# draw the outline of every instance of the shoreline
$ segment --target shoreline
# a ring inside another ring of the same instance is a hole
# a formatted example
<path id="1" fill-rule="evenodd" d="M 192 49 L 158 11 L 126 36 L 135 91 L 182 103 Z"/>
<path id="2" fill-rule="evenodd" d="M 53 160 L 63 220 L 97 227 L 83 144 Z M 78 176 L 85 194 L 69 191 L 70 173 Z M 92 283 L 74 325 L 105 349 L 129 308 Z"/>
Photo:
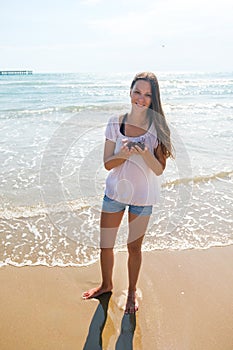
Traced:
<path id="1" fill-rule="evenodd" d="M 131 342 L 134 350 L 142 350 L 150 348 L 154 350 L 217 350 L 221 349 L 229 350 L 233 349 L 233 245 L 222 247 L 216 247 L 203 250 L 163 251 L 143 252 L 143 262 L 138 284 L 139 300 L 139 310 L 135 316 L 126 316 L 123 311 L 126 299 L 127 279 L 127 253 L 121 252 L 116 254 L 114 273 L 114 289 L 112 295 L 106 296 L 100 300 L 82 300 L 81 296 L 82 292 L 99 284 L 100 278 L 100 272 L 99 263 L 83 267 L 62 267 L 28 266 L 23 267 L 7 266 L 0 267 L 0 305 L 1 311 L 0 334 L 0 350 L 34 350 L 49 349 L 82 350 L 86 341 L 86 350 L 92 350 L 90 344 L 95 344 L 97 350 L 102 348 L 95 343 L 99 341 L 99 333 L 102 328 L 103 349 L 131 349 Z"/>

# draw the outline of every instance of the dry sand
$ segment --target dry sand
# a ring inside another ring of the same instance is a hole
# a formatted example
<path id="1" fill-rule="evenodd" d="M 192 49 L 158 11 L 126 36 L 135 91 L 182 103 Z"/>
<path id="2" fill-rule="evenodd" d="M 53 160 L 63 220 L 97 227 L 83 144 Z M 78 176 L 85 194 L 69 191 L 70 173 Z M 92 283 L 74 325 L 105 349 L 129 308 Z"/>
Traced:
<path id="1" fill-rule="evenodd" d="M 98 284 L 100 275 L 99 264 L 81 268 L 70 267 L 66 268 L 37 266 L 20 268 L 9 266 L 0 268 L 0 308 L 1 312 L 0 333 L 0 350 L 82 350 L 86 342 L 85 350 L 126 350 L 130 349 L 139 350 L 233 350 L 233 246 L 201 250 L 143 252 L 143 264 L 138 285 L 139 291 L 139 310 L 136 315 L 124 315 L 123 309 L 126 297 L 124 292 L 127 287 L 127 253 L 118 253 L 116 257 L 113 294 L 104 296 L 99 300 L 82 300 L 81 296 L 82 292 Z M 103 347 L 99 346 L 102 331 Z"/>

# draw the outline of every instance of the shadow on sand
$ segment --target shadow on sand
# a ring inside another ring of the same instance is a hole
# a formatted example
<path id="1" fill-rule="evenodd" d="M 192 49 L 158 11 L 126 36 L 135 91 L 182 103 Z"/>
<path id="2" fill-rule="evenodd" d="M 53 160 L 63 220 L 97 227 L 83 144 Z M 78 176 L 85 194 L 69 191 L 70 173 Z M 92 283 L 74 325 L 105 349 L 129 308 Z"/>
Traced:
<path id="1" fill-rule="evenodd" d="M 92 319 L 89 329 L 88 335 L 84 346 L 82 350 L 102 350 L 102 335 L 105 324 L 107 319 L 107 315 L 108 307 L 112 292 L 108 292 L 103 294 L 95 299 L 99 299 L 99 304 Z M 134 333 L 136 326 L 136 318 L 135 314 L 124 314 L 121 325 L 121 332 L 118 338 L 116 345 L 115 350 L 133 350 L 133 341 Z"/>
<path id="2" fill-rule="evenodd" d="M 132 350 L 133 348 L 133 341 L 134 333 L 136 326 L 136 317 L 135 313 L 133 314 L 124 314 L 121 325 L 121 332 L 117 341 L 115 350 L 123 350 L 121 349 L 128 350 Z"/>

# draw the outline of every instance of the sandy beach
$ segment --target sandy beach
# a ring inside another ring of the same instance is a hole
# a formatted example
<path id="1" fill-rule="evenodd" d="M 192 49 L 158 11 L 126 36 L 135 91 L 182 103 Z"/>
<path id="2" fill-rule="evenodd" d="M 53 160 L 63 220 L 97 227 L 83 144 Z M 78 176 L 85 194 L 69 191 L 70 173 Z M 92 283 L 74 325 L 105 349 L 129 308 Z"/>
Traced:
<path id="1" fill-rule="evenodd" d="M 100 271 L 98 263 L 90 266 L 80 268 L 70 267 L 66 268 L 37 266 L 20 268 L 9 266 L 0 268 L 0 308 L 1 312 L 0 333 L 0 350 L 58 350 L 62 349 L 69 350 L 125 349 L 182 350 L 233 350 L 233 246 L 211 248 L 206 250 L 166 251 L 143 252 L 143 264 L 138 285 L 139 303 L 139 310 L 136 315 L 124 315 L 123 309 L 126 297 L 125 293 L 127 286 L 127 271 L 126 267 L 127 257 L 126 253 L 117 253 L 116 258 L 114 276 L 114 291 L 101 298 L 85 301 L 80 297 L 83 291 L 98 284 Z M 102 348 L 100 345 L 102 332 Z"/>

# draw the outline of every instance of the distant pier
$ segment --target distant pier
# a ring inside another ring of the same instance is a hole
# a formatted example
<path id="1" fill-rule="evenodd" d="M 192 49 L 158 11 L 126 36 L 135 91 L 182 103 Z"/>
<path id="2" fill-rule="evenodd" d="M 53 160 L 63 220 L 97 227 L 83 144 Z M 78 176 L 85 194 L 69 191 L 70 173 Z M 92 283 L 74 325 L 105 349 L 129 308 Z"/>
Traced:
<path id="1" fill-rule="evenodd" d="M 29 70 L 5 70 L 7 71 L 3 70 L 5 71 L 0 71 L 0 75 L 29 75 L 33 74 L 33 71 Z"/>

